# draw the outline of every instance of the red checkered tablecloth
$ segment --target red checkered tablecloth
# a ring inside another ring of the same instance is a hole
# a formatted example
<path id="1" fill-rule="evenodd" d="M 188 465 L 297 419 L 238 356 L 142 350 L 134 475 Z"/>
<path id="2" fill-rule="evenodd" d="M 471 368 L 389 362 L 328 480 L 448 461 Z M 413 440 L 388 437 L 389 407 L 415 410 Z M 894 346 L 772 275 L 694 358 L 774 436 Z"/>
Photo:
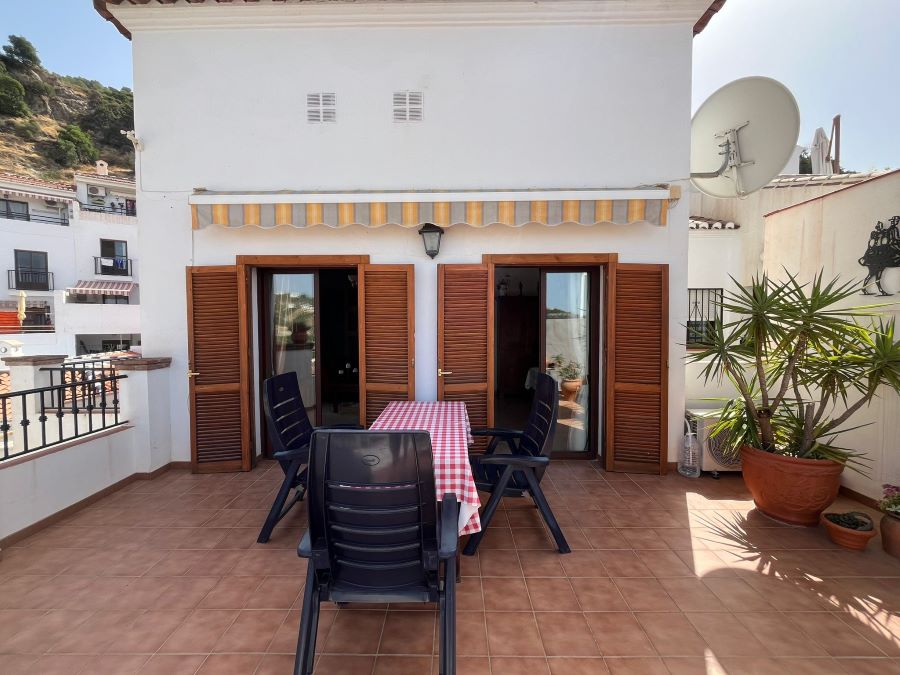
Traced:
<path id="1" fill-rule="evenodd" d="M 471 429 L 465 403 L 458 401 L 392 401 L 369 428 L 373 430 L 427 430 L 431 436 L 437 497 L 439 501 L 446 493 L 454 493 L 460 502 L 459 535 L 477 533 L 481 529 L 478 511 L 480 502 L 468 458 L 468 449 L 471 439 Z"/>

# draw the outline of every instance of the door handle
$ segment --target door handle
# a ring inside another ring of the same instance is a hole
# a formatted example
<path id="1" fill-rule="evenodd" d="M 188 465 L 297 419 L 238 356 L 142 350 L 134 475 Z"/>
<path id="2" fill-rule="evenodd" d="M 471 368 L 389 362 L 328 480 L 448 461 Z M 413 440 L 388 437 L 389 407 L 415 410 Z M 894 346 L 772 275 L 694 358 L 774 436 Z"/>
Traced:
<path id="1" fill-rule="evenodd" d="M 189 370 L 187 373 L 188 378 L 192 378 L 200 375 L 200 373 L 198 372 L 194 372 Z"/>
<path id="2" fill-rule="evenodd" d="M 440 377 L 453 374 L 453 372 L 451 371 L 444 371 L 439 368 L 438 371 L 438 376 Z"/>

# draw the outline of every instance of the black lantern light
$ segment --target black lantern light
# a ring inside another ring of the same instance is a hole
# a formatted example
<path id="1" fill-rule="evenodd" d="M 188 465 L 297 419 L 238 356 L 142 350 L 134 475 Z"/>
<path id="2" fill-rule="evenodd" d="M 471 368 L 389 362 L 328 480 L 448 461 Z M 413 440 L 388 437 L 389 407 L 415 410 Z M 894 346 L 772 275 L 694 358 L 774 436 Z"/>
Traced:
<path id="1" fill-rule="evenodd" d="M 425 251 L 428 256 L 433 259 L 439 254 L 441 239 L 443 232 L 442 228 L 431 223 L 424 223 L 418 232 L 422 236 L 424 243 Z"/>

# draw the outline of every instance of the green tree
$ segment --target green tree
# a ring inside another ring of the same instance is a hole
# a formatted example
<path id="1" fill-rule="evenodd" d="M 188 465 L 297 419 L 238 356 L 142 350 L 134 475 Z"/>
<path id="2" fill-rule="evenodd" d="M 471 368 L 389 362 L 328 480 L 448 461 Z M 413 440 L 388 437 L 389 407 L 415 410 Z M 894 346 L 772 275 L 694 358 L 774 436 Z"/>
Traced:
<path id="1" fill-rule="evenodd" d="M 22 36 L 10 35 L 8 45 L 3 46 L 3 55 L 0 57 L 7 66 L 13 68 L 38 67 L 42 65 L 36 49 L 31 42 Z"/>
<path id="2" fill-rule="evenodd" d="M 119 131 L 132 129 L 134 125 L 133 114 L 133 95 L 130 89 L 124 88 L 118 90 L 106 87 L 92 92 L 89 98 L 87 111 L 79 121 L 80 126 L 86 131 L 98 142 L 120 151 L 130 152 L 132 148 L 130 142 Z"/>
<path id="3" fill-rule="evenodd" d="M 88 135 L 78 126 L 78 125 L 69 124 L 60 131 L 52 150 L 52 158 L 59 164 L 66 167 L 72 167 L 77 165 L 96 161 L 99 157 L 99 153 Z"/>
<path id="4" fill-rule="evenodd" d="M 21 83 L 11 76 L 4 73 L 0 73 L 0 115 L 4 115 L 16 117 L 28 114 L 29 110 L 25 102 L 25 90 Z"/>

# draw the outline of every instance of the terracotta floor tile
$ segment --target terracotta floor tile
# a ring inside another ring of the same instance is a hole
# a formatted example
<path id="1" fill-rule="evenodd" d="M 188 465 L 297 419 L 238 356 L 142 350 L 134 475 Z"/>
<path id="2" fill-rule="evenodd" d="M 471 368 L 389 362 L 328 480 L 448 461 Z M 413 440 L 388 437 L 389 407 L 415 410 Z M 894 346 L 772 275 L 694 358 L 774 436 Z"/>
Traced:
<path id="1" fill-rule="evenodd" d="M 717 657 L 740 656 L 767 656 L 769 652 L 766 647 L 743 626 L 732 614 L 725 612 L 690 612 L 685 615 L 697 631 L 710 647 L 712 651 Z"/>
<path id="2" fill-rule="evenodd" d="M 523 576 L 522 568 L 519 562 L 518 555 L 515 550 L 511 550 L 483 549 L 479 548 L 478 554 L 480 569 L 480 573 L 482 577 L 519 577 Z"/>
<path id="3" fill-rule="evenodd" d="M 608 658 L 605 660 L 608 668 L 613 675 L 668 675 L 668 670 L 660 658 Z"/>
<path id="4" fill-rule="evenodd" d="M 663 662 L 671 675 L 727 675 L 724 668 L 715 657 L 664 657 Z"/>
<path id="5" fill-rule="evenodd" d="M 552 657 L 547 659 L 550 669 L 551 675 L 597 675 L 608 673 L 609 670 L 603 658 L 597 657 Z"/>
<path id="6" fill-rule="evenodd" d="M 261 653 L 266 651 L 275 634 L 287 616 L 287 610 L 241 610 L 231 625 L 219 639 L 213 649 L 214 652 L 254 652 Z"/>
<path id="7" fill-rule="evenodd" d="M 192 578 L 171 578 L 164 589 L 154 602 L 152 608 L 161 610 L 172 609 L 195 609 L 220 580 L 216 577 L 196 577 Z"/>
<path id="8" fill-rule="evenodd" d="M 677 611 L 677 607 L 658 580 L 651 578 L 619 578 L 613 580 L 632 611 Z"/>
<path id="9" fill-rule="evenodd" d="M 90 661 L 92 657 L 84 655 L 74 655 L 54 654 L 40 657 L 32 666 L 33 672 L 42 675 L 74 675 L 83 671 L 83 670 Z"/>
<path id="10" fill-rule="evenodd" d="M 566 576 L 560 561 L 563 557 L 555 551 L 528 550 L 519 552 L 519 560 L 525 577 L 561 577 Z"/>
<path id="11" fill-rule="evenodd" d="M 248 599 L 245 605 L 245 609 L 288 609 L 293 606 L 302 591 L 305 581 L 305 577 L 295 576 L 270 576 L 265 578 Z"/>
<path id="12" fill-rule="evenodd" d="M 490 654 L 494 656 L 544 656 L 544 651 L 533 612 L 487 612 L 486 617 Z"/>
<path id="13" fill-rule="evenodd" d="M 86 663 L 82 671 L 86 675 L 132 675 L 138 672 L 149 659 L 151 654 L 109 654 L 91 657 Z"/>
<path id="14" fill-rule="evenodd" d="M 653 577 L 652 573 L 649 570 L 632 550 L 602 550 L 597 552 L 598 557 L 602 562 L 610 577 Z"/>
<path id="15" fill-rule="evenodd" d="M 485 613 L 468 611 L 458 611 L 456 619 L 457 643 L 457 656 L 484 656 L 488 655 L 487 631 Z"/>
<path id="16" fill-rule="evenodd" d="M 316 675 L 358 675 L 362 673 L 371 673 L 374 667 L 375 661 L 375 656 L 360 656 L 327 654 L 318 657 L 315 668 Z"/>
<path id="17" fill-rule="evenodd" d="M 67 631 L 65 635 L 51 645 L 49 651 L 53 653 L 67 653 L 98 654 L 103 653 L 109 644 L 118 639 L 121 635 L 139 615 L 139 612 L 123 610 L 119 611 L 100 611 L 96 612 L 83 622 Z"/>
<path id="18" fill-rule="evenodd" d="M 612 527 L 584 527 L 582 531 L 593 549 L 631 549 L 632 547 L 620 531 Z"/>
<path id="19" fill-rule="evenodd" d="M 683 614 L 667 612 L 636 612 L 635 616 L 660 656 L 704 656 L 708 649 L 707 645 Z"/>
<path id="20" fill-rule="evenodd" d="M 659 578 L 668 577 L 694 577 L 693 572 L 682 560 L 676 553 L 670 550 L 636 550 L 635 553 L 641 561 L 650 571 L 655 576 Z"/>
<path id="21" fill-rule="evenodd" d="M 578 602 L 569 579 L 563 578 L 526 578 L 531 605 L 535 611 L 581 611 L 581 607 Z"/>
<path id="22" fill-rule="evenodd" d="M 190 612 L 186 610 L 148 610 L 140 615 L 110 643 L 106 647 L 105 652 L 110 653 L 120 654 L 137 653 L 155 653 L 166 640 L 182 623 L 188 616 Z"/>
<path id="23" fill-rule="evenodd" d="M 699 611 L 703 612 L 716 611 L 725 611 L 725 606 L 719 599 L 700 579 L 692 578 L 661 578 L 660 583 L 681 611 Z"/>
<path id="24" fill-rule="evenodd" d="M 491 523 L 485 532 L 479 545 L 479 550 L 506 549 L 515 549 L 516 547 L 511 530 L 507 527 L 501 527 Z"/>
<path id="25" fill-rule="evenodd" d="M 235 620 L 238 614 L 236 610 L 202 610 L 194 610 L 185 620 L 170 636 L 158 650 L 163 653 L 210 653 L 219 639 Z"/>
<path id="26" fill-rule="evenodd" d="M 613 580 L 608 578 L 572 578 L 570 581 L 582 611 L 600 611 L 607 612 L 628 610 L 628 606 Z"/>
<path id="27" fill-rule="evenodd" d="M 383 656 L 379 654 L 375 661 L 375 665 L 373 675 L 427 675 L 432 672 L 433 657 L 429 656 Z"/>
<path id="28" fill-rule="evenodd" d="M 139 671 L 140 675 L 193 675 L 201 666 L 207 657 L 207 654 L 199 655 L 170 655 L 156 654 L 151 657 Z"/>
<path id="29" fill-rule="evenodd" d="M 592 634 L 581 612 L 567 612 L 555 611 L 553 612 L 536 612 L 535 615 L 545 652 L 549 656 L 599 656 L 600 652 L 593 640 Z"/>
<path id="30" fill-rule="evenodd" d="M 261 654 L 211 654 L 206 660 L 198 671 L 198 675 L 244 675 L 254 673 L 262 658 Z"/>
<path id="31" fill-rule="evenodd" d="M 203 609 L 242 609 L 260 586 L 262 582 L 262 578 L 254 576 L 228 576 L 220 579 L 213 589 L 200 602 L 199 607 Z"/>
<path id="32" fill-rule="evenodd" d="M 483 580 L 482 585 L 483 589 L 484 607 L 485 611 L 530 611 L 532 608 L 524 578 L 491 578 Z"/>
<path id="33" fill-rule="evenodd" d="M 804 626 L 814 626 L 815 630 L 808 632 L 810 639 L 822 647 L 830 656 L 841 657 L 860 657 L 885 656 L 884 652 L 871 643 L 865 636 L 866 628 L 858 631 L 849 626 L 833 613 L 823 612 L 802 612 L 798 613 L 785 613 L 785 616 L 798 626 L 800 630 L 804 630 Z"/>
<path id="34" fill-rule="evenodd" d="M 262 656 L 254 675 L 283 675 L 293 672 L 294 662 L 294 654 L 267 654 Z"/>
<path id="35" fill-rule="evenodd" d="M 324 651 L 330 653 L 353 654 L 376 654 L 385 621 L 386 612 L 382 611 L 345 609 L 338 612 L 323 647 Z"/>
<path id="36" fill-rule="evenodd" d="M 606 577 L 610 576 L 603 562 L 602 551 L 574 551 L 568 554 L 560 556 L 560 562 L 567 576 L 572 577 Z"/>
<path id="37" fill-rule="evenodd" d="M 546 658 L 541 657 L 493 657 L 490 659 L 491 675 L 517 675 L 546 674 L 550 672 Z"/>
<path id="38" fill-rule="evenodd" d="M 397 611 L 389 611 L 385 620 L 378 649 L 378 654 L 431 655 L 435 647 L 435 640 L 437 617 L 437 612 Z"/>
<path id="39" fill-rule="evenodd" d="M 602 655 L 607 656 L 626 656 L 631 657 L 656 655 L 654 649 L 642 627 L 630 612 L 586 612 L 585 617 Z"/>

